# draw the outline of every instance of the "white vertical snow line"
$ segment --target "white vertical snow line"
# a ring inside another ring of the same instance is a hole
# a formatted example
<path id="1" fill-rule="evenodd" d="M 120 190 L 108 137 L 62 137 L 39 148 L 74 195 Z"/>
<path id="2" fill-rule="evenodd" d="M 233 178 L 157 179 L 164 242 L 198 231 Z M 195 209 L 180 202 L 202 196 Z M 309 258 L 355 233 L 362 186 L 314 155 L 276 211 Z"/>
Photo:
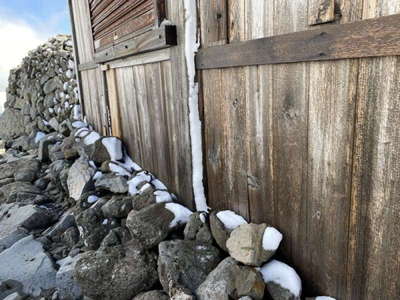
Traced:
<path id="1" fill-rule="evenodd" d="M 192 165 L 192 175 L 194 198 L 197 211 L 207 211 L 208 209 L 204 190 L 203 179 L 203 161 L 201 124 L 198 105 L 198 83 L 195 82 L 195 54 L 198 50 L 199 44 L 197 40 L 197 0 L 184 0 L 185 16 L 185 54 L 188 77 L 188 88 L 189 122 L 191 143 Z"/>

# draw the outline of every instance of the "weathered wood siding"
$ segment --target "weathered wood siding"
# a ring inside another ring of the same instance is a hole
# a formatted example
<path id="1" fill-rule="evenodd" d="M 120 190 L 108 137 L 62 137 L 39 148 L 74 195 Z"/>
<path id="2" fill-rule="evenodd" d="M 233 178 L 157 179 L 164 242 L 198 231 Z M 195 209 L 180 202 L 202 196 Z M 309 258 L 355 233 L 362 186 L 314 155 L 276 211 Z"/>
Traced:
<path id="1" fill-rule="evenodd" d="M 400 284 L 397 279 L 400 268 L 399 250 L 400 184 L 400 110 L 399 57 L 375 58 L 244 67 L 205 70 L 201 72 L 204 115 L 205 149 L 210 207 L 218 209 L 231 208 L 254 222 L 266 222 L 279 228 L 284 234 L 281 252 L 282 258 L 299 271 L 308 295 L 328 294 L 339 299 L 397 299 L 400 294 Z M 273 0 L 269 1 L 217 0 L 200 2 L 201 36 L 204 47 L 313 29 L 309 24 L 324 23 L 314 16 L 322 0 Z M 337 14 L 335 24 L 341 24 L 400 12 L 400 0 L 340 0 L 335 2 Z M 328 11 L 327 19 L 332 20 L 332 13 Z"/>
<path id="2" fill-rule="evenodd" d="M 72 0 L 71 6 L 74 19 L 80 68 L 82 97 L 86 116 L 95 129 L 105 134 L 110 134 L 121 137 L 128 148 L 134 161 L 160 178 L 178 197 L 178 201 L 185 204 L 190 208 L 194 208 L 192 184 L 190 138 L 189 133 L 186 68 L 184 53 L 184 9 L 182 1 L 170 0 L 165 1 L 168 19 L 176 26 L 178 33 L 178 45 L 173 47 L 137 55 L 132 55 L 122 59 L 114 60 L 101 64 L 96 64 L 94 52 L 88 0 Z M 129 1 L 144 4 L 155 3 L 159 6 L 163 1 L 140 1 Z M 122 5 L 121 1 L 101 0 L 110 7 L 116 3 Z M 94 8 L 102 1 L 93 1 Z M 164 8 L 157 6 L 158 11 Z M 108 22 L 105 18 L 103 22 Z"/>

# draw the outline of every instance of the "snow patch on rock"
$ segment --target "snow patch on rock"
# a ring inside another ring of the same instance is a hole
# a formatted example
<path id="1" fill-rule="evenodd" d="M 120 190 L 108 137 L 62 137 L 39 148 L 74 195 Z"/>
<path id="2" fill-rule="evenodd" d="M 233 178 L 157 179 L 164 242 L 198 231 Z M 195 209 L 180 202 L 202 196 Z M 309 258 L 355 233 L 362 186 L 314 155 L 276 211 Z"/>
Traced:
<path id="1" fill-rule="evenodd" d="M 282 240 L 283 236 L 278 230 L 273 227 L 267 227 L 264 232 L 262 241 L 263 249 L 267 251 L 273 251 L 277 250 Z"/>
<path id="2" fill-rule="evenodd" d="M 170 224 L 170 228 L 174 228 L 178 225 L 185 224 L 189 221 L 189 218 L 192 213 L 190 210 L 182 205 L 175 203 L 165 203 L 165 208 L 172 212 L 175 216 L 173 220 L 172 220 Z"/>
<path id="3" fill-rule="evenodd" d="M 224 210 L 226 211 L 221 211 L 216 214 L 217 218 L 223 223 L 226 229 L 231 230 L 232 230 L 239 226 L 243 224 L 247 224 L 247 222 L 242 216 L 238 215 L 234 212 L 229 210 Z"/>

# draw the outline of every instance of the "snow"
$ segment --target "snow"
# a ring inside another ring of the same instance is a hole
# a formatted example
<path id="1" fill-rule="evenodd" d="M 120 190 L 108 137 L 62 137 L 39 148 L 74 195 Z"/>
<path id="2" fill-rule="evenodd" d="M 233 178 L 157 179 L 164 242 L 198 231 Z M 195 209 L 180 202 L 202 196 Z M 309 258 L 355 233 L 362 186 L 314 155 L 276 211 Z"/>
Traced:
<path id="1" fill-rule="evenodd" d="M 74 105 L 73 110 L 73 116 L 74 120 L 80 120 L 81 118 L 81 109 L 80 105 Z"/>
<path id="2" fill-rule="evenodd" d="M 123 166 L 129 170 L 134 171 L 141 171 L 142 169 L 139 165 L 134 162 L 133 161 L 128 155 L 125 155 L 124 163 L 122 163 Z"/>
<path id="3" fill-rule="evenodd" d="M 204 191 L 203 178 L 203 158 L 202 147 L 201 124 L 198 106 L 198 83 L 195 83 L 195 54 L 199 47 L 197 40 L 197 5 L 196 0 L 184 0 L 185 14 L 185 53 L 188 76 L 189 95 L 188 99 L 189 109 L 189 117 L 192 159 L 192 176 L 194 196 L 197 211 L 208 211 L 208 208 Z"/>
<path id="4" fill-rule="evenodd" d="M 96 180 L 102 177 L 103 175 L 103 173 L 99 171 L 98 171 L 94 174 L 93 179 L 94 180 Z"/>
<path id="5" fill-rule="evenodd" d="M 72 70 L 67 70 L 66 74 L 65 74 L 67 78 L 71 79 L 73 77 L 74 73 Z"/>
<path id="6" fill-rule="evenodd" d="M 129 189 L 129 193 L 131 196 L 139 193 L 137 189 L 137 187 L 140 183 L 147 182 L 147 183 L 151 181 L 151 175 L 150 175 L 145 172 L 139 172 L 135 177 L 128 181 Z"/>
<path id="7" fill-rule="evenodd" d="M 110 156 L 111 160 L 116 161 L 121 160 L 123 157 L 122 148 L 122 144 L 120 140 L 118 138 L 114 137 L 107 137 L 102 139 L 102 143 L 106 148 Z"/>
<path id="8" fill-rule="evenodd" d="M 267 251 L 273 251 L 277 250 L 282 240 L 283 236 L 278 230 L 273 227 L 267 227 L 264 232 L 262 241 L 263 249 Z"/>
<path id="9" fill-rule="evenodd" d="M 206 214 L 204 213 L 200 213 L 199 217 L 202 223 L 206 223 Z"/>
<path id="10" fill-rule="evenodd" d="M 273 282 L 288 290 L 296 297 L 300 297 L 302 287 L 301 280 L 295 270 L 286 264 L 277 260 L 273 260 L 261 267 L 260 271 L 262 274 L 263 278 L 266 283 Z"/>
<path id="11" fill-rule="evenodd" d="M 97 202 L 99 198 L 97 196 L 93 195 L 92 195 L 88 197 L 87 202 L 91 204 Z"/>
<path id="12" fill-rule="evenodd" d="M 40 131 L 36 133 L 35 140 L 34 140 L 36 144 L 46 136 L 46 134 L 42 132 L 40 132 Z"/>
<path id="13" fill-rule="evenodd" d="M 156 190 L 167 190 L 167 188 L 159 179 L 155 179 L 151 181 L 152 185 L 154 186 Z"/>
<path id="14" fill-rule="evenodd" d="M 224 210 L 226 211 L 221 211 L 216 214 L 217 218 L 223 223 L 226 229 L 232 230 L 239 226 L 243 224 L 247 224 L 247 222 L 242 216 L 238 215 L 234 212 L 229 210 Z"/>
<path id="15" fill-rule="evenodd" d="M 165 208 L 172 212 L 175 216 L 173 220 L 172 220 L 170 224 L 170 228 L 174 228 L 178 225 L 187 223 L 189 220 L 189 218 L 192 213 L 192 211 L 181 205 L 176 203 L 165 203 Z"/>
<path id="16" fill-rule="evenodd" d="M 126 169 L 115 163 L 111 162 L 109 165 L 110 170 L 118 175 L 123 176 L 131 176 L 131 173 L 126 170 Z"/>
<path id="17" fill-rule="evenodd" d="M 84 138 L 84 143 L 85 145 L 89 145 L 93 144 L 102 137 L 96 132 L 94 131 L 92 132 Z"/>
<path id="18" fill-rule="evenodd" d="M 335 300 L 337 299 L 327 296 L 319 296 L 314 299 L 316 300 Z"/>
<path id="19" fill-rule="evenodd" d="M 152 186 L 148 183 L 147 183 L 143 185 L 138 192 L 140 194 L 144 193 L 147 189 L 151 189 Z"/>
<path id="20" fill-rule="evenodd" d="M 82 137 L 88 134 L 89 132 L 90 131 L 86 128 L 85 127 L 78 129 L 76 133 L 75 134 L 76 137 Z"/>
<path id="21" fill-rule="evenodd" d="M 155 191 L 154 194 L 156 197 L 156 201 L 157 203 L 168 202 L 172 202 L 172 198 L 169 192 L 165 191 L 164 191 L 158 190 L 160 191 Z"/>
<path id="22" fill-rule="evenodd" d="M 108 220 L 106 219 L 104 219 L 102 223 L 103 225 L 107 225 L 108 224 Z"/>
<path id="23" fill-rule="evenodd" d="M 76 121 L 72 123 L 72 126 L 75 128 L 79 128 L 86 127 L 87 125 L 87 124 L 81 121 Z"/>
<path id="24" fill-rule="evenodd" d="M 97 167 L 95 163 L 93 163 L 95 162 L 91 160 L 90 159 L 89 164 L 93 169 L 97 170 Z"/>

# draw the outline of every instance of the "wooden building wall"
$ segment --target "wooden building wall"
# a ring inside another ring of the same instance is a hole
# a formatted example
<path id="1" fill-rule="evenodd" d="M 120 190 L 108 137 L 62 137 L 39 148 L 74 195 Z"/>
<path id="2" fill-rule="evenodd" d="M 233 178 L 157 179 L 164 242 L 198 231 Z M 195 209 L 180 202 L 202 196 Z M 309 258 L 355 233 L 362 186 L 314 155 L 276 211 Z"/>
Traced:
<path id="1" fill-rule="evenodd" d="M 71 5 L 74 24 L 81 81 L 82 96 L 85 113 L 90 124 L 94 124 L 95 129 L 104 134 L 111 134 L 121 137 L 127 146 L 134 161 L 160 178 L 172 191 L 178 195 L 179 201 L 191 208 L 194 208 L 192 187 L 191 154 L 188 117 L 186 67 L 184 53 L 184 10 L 182 1 L 165 0 L 167 16 L 171 23 L 176 26 L 178 39 L 177 46 L 148 52 L 141 54 L 129 55 L 123 58 L 98 63 L 94 47 L 90 21 L 89 4 L 87 0 L 71 0 Z M 142 2 L 156 2 L 147 0 Z M 142 45 L 146 46 L 146 40 Z"/>
<path id="2" fill-rule="evenodd" d="M 400 109 L 399 56 L 388 57 L 351 59 L 323 62 L 309 62 L 210 69 L 201 71 L 204 114 L 205 154 L 208 183 L 208 204 L 215 209 L 233 209 L 250 220 L 272 224 L 284 233 L 281 256 L 298 270 L 308 294 L 327 294 L 338 299 L 397 299 L 400 294 L 398 276 L 400 269 L 399 247 L 400 211 Z M 213 1 L 200 1 L 201 36 L 203 48 L 259 38 L 313 29 L 309 24 L 320 4 L 336 2 L 337 24 L 400 13 L 400 0 L 345 0 L 331 1 L 309 0 L 278 0 L 258 1 L 236 0 L 217 0 Z M 236 53 L 238 58 L 246 53 Z M 323 28 L 331 24 L 318 25 Z"/>

